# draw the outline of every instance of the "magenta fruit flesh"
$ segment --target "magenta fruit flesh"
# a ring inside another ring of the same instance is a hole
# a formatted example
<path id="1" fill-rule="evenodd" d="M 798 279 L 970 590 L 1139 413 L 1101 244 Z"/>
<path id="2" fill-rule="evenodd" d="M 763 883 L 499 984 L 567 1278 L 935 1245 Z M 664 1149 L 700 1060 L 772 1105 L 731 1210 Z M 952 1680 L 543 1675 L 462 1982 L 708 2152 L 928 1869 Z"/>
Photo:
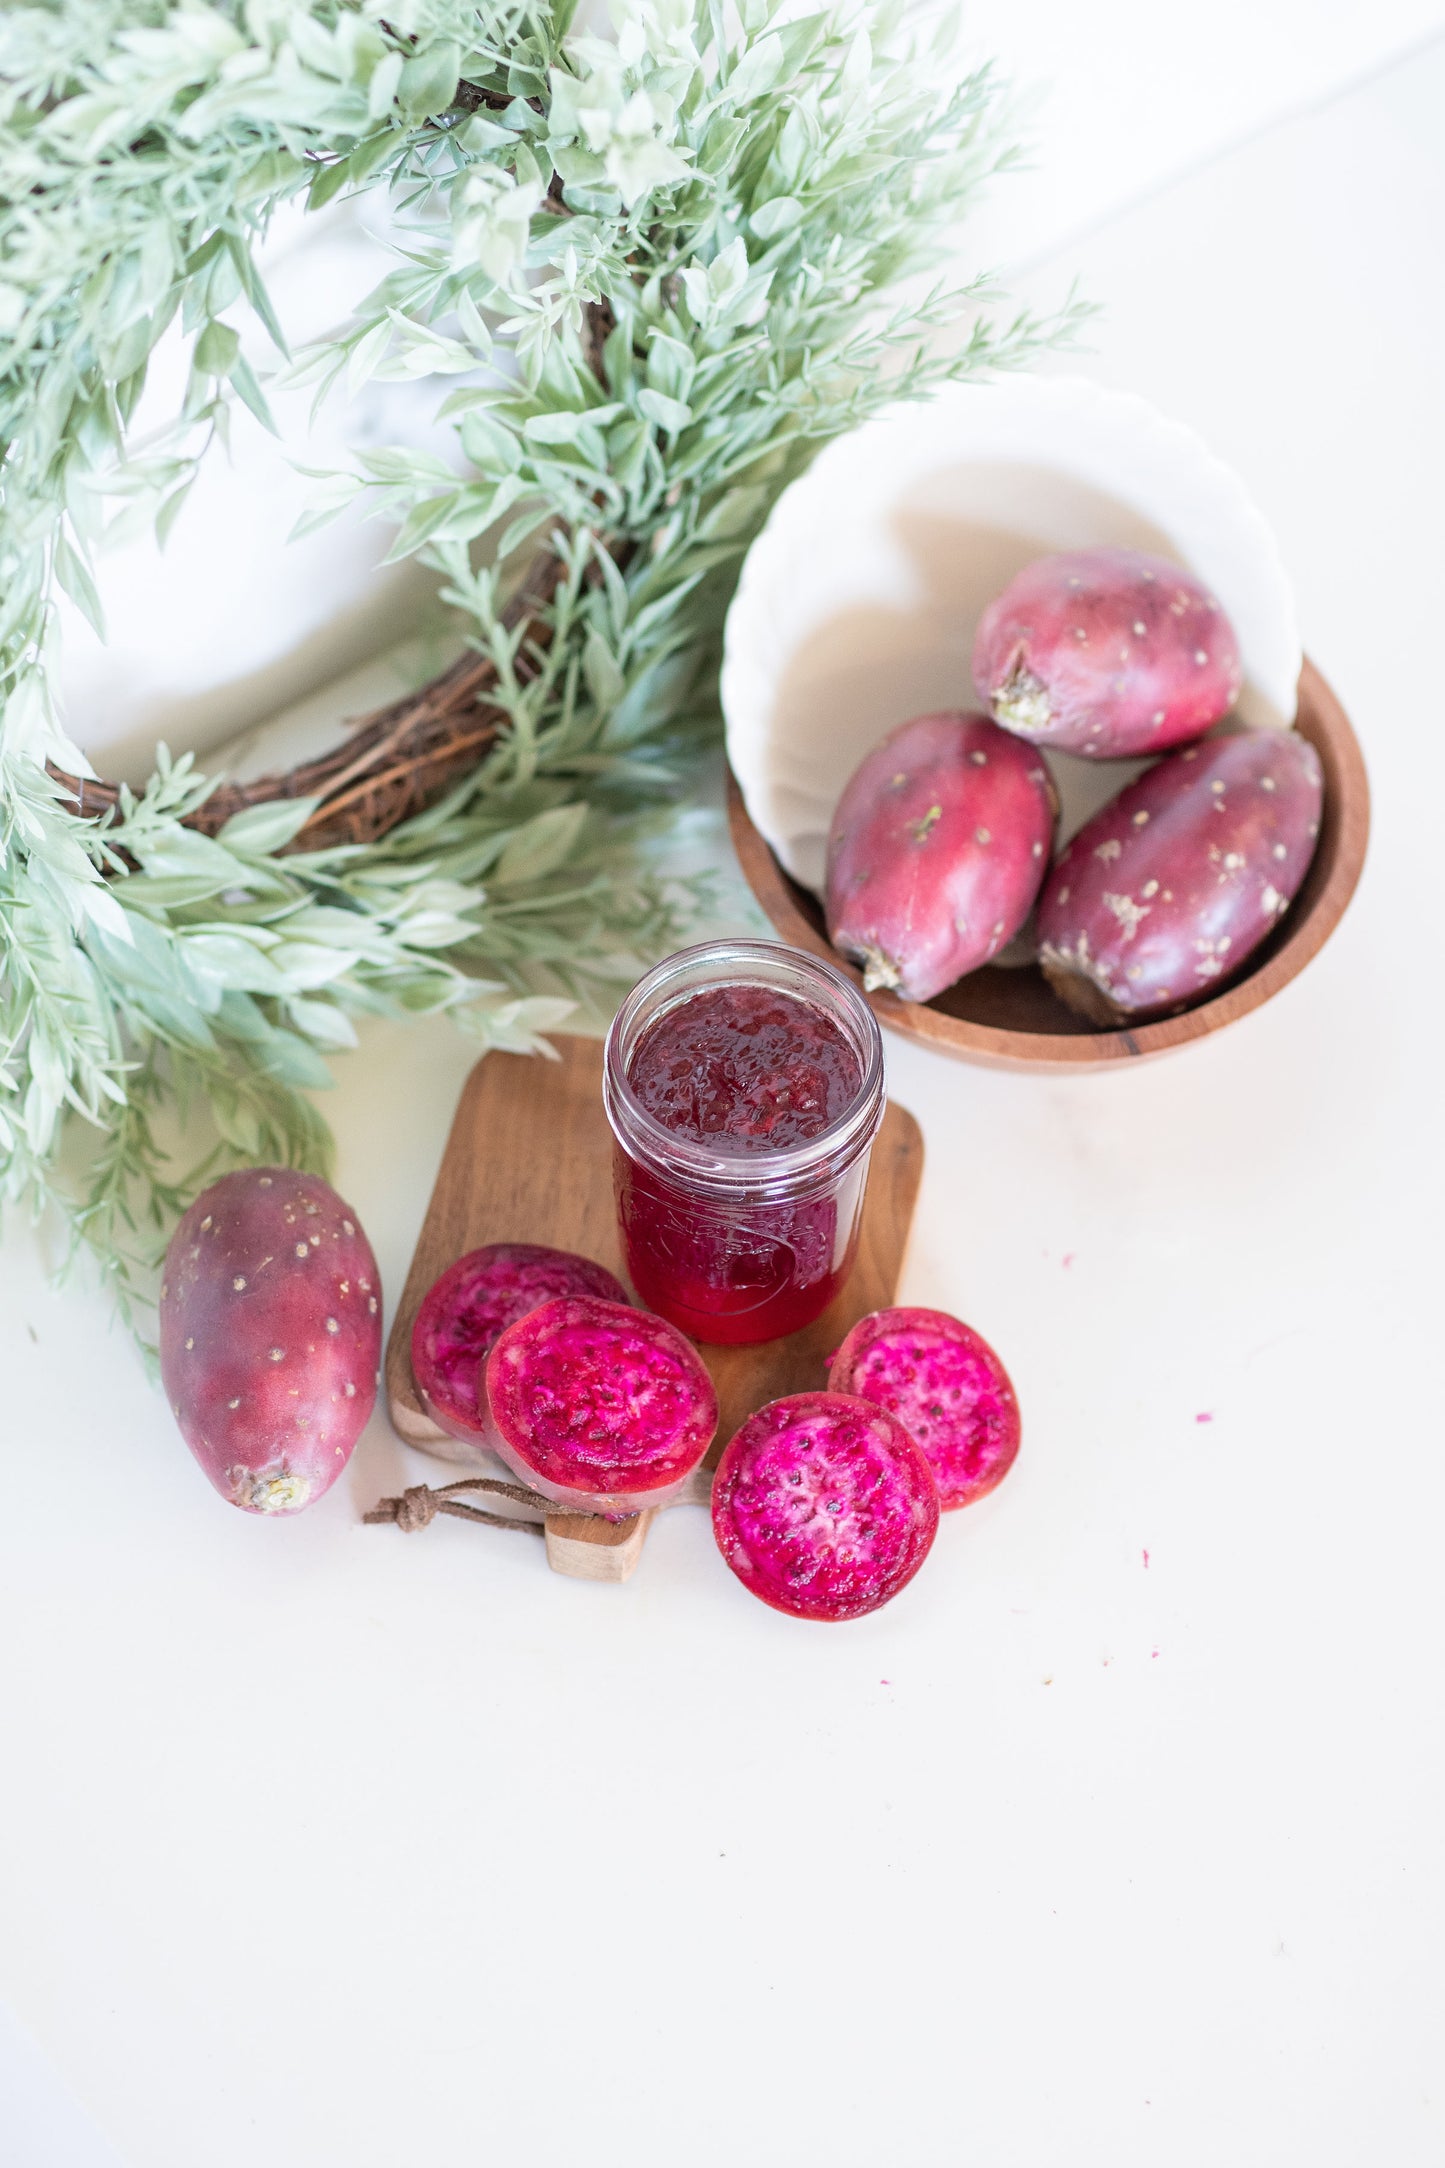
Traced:
<path id="1" fill-rule="evenodd" d="M 1241 690 L 1242 672 L 1237 637 L 1219 602 L 1194 575 L 1168 560 L 1130 549 L 1101 547 L 1046 556 L 1025 567 L 985 611 L 977 627 L 972 670 L 979 696 L 1001 725 L 1032 743 L 1102 759 L 1160 752 L 1201 735 L 1231 710 Z"/>
<path id="2" fill-rule="evenodd" d="M 592 1296 L 549 1300 L 503 1331 L 487 1359 L 488 1443 L 524 1482 L 561 1507 L 621 1518 L 675 1499 L 701 1460 L 717 1429 L 718 1405 L 710 1374 L 691 1344 L 662 1317 Z"/>
<path id="3" fill-rule="evenodd" d="M 278 1166 L 229 1173 L 201 1194 L 181 1219 L 167 1251 L 160 1302 L 160 1355 L 163 1386 L 186 1442 L 217 1491 L 242 1510 L 275 1516 L 299 1511 L 328 1489 L 345 1466 L 374 1405 L 381 1344 L 381 1284 L 371 1248 L 350 1207 L 321 1179 Z"/>
<path id="4" fill-rule="evenodd" d="M 863 965 L 865 989 L 891 988 L 905 1000 L 925 1002 L 997 954 L 1024 924 L 1046 871 L 1057 809 L 1052 783 L 1039 756 L 982 715 L 934 714 L 907 721 L 870 752 L 851 777 L 836 808 L 828 843 L 826 898 L 829 938 L 837 949 Z"/>
<path id="5" fill-rule="evenodd" d="M 414 1382 L 422 1405 L 441 1429 L 460 1441 L 480 1446 L 486 1438 L 484 1360 L 504 1329 L 546 1301 L 565 1295 L 589 1295 L 620 1304 L 628 1302 L 624 1288 L 605 1267 L 573 1253 L 533 1244 L 501 1243 L 478 1248 L 457 1259 L 435 1282 L 421 1303 L 412 1333 L 411 1358 Z"/>
<path id="6" fill-rule="evenodd" d="M 1293 731 L 1257 729 L 1218 737 L 1169 756 L 1152 767 L 1086 823 L 1061 854 L 1047 882 L 1038 917 L 1041 966 L 1055 990 L 1068 1005 L 1101 1023 L 1136 1020 L 1175 1011 L 1216 993 L 1275 928 L 1303 881 L 1316 847 L 1322 804 L 1322 772 L 1315 748 Z"/>
<path id="7" fill-rule="evenodd" d="M 715 1537 L 726 1563 L 749 1590 L 769 1605 L 794 1616 L 832 1622 L 861 1617 L 891 1600 L 914 1577 L 933 1544 L 939 1522 L 939 1495 L 927 1459 L 897 1417 L 862 1400 L 828 1390 L 776 1400 L 747 1419 L 727 1446 L 717 1470 L 711 1502 Z"/>
<path id="8" fill-rule="evenodd" d="M 894 1414 L 923 1452 L 936 1479 L 942 1510 L 953 1510 L 976 1501 L 1001 1483 L 1018 1454 L 1021 1430 L 1018 1402 L 1007 1372 L 988 1342 L 960 1320 L 933 1309 L 898 1307 L 872 1313 L 855 1325 L 831 1360 L 828 1390 L 858 1397 Z"/>

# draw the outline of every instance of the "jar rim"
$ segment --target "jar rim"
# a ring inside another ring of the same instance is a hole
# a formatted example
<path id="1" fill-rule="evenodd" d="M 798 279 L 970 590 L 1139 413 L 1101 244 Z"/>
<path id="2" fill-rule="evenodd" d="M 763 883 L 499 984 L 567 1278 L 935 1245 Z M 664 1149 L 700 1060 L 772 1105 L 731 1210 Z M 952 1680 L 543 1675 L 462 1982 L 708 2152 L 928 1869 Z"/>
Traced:
<path id="1" fill-rule="evenodd" d="M 603 1100 L 609 1122 L 621 1147 L 659 1172 L 730 1195 L 743 1193 L 774 1195 L 809 1186 L 816 1179 L 832 1179 L 871 1143 L 883 1114 L 886 1078 L 882 1036 L 871 1006 L 845 974 L 823 959 L 781 942 L 748 937 L 694 944 L 663 959 L 637 982 L 618 1010 L 606 1039 Z M 845 1111 L 816 1135 L 795 1146 L 748 1155 L 725 1155 L 667 1128 L 645 1108 L 630 1084 L 628 1065 L 640 1030 L 694 993 L 714 983 L 762 985 L 827 1004 L 828 1012 L 847 1028 L 863 1068 L 859 1086 Z M 784 971 L 803 982 L 794 988 L 779 984 Z M 716 978 L 705 975 L 708 966 L 716 966 Z"/>

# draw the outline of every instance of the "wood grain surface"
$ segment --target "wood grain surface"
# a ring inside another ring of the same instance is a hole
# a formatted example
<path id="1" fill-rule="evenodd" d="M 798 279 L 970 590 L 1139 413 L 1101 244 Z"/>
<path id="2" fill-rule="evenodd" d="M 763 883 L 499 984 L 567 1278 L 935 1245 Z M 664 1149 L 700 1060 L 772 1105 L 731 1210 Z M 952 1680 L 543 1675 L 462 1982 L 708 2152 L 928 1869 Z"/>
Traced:
<path id="1" fill-rule="evenodd" d="M 415 1315 L 428 1288 L 450 1263 L 470 1249 L 498 1241 L 539 1242 L 592 1257 L 627 1282 L 613 1204 L 610 1133 L 602 1106 L 602 1044 L 594 1039 L 558 1036 L 556 1062 L 495 1052 L 476 1065 L 465 1083 L 389 1339 L 384 1371 L 392 1425 L 406 1442 L 454 1462 L 494 1469 L 491 1457 L 440 1432 L 419 1403 L 411 1373 L 410 1342 Z M 846 1286 L 817 1323 L 801 1332 L 757 1347 L 700 1348 L 719 1393 L 718 1440 L 681 1503 L 706 1503 L 715 1459 L 747 1413 L 779 1395 L 823 1386 L 828 1356 L 857 1318 L 894 1300 L 922 1169 L 922 1139 L 913 1117 L 890 1102 L 874 1147 L 857 1260 Z M 547 1556 L 555 1570 L 590 1579 L 624 1580 L 638 1562 L 652 1514 L 616 1525 L 591 1515 L 556 1513 L 546 1518 Z"/>
<path id="2" fill-rule="evenodd" d="M 1213 1032 L 1260 1007 L 1303 969 L 1336 927 L 1357 885 L 1366 855 L 1370 822 L 1369 788 L 1363 757 L 1347 716 L 1322 674 L 1306 659 L 1300 676 L 1296 726 L 1321 754 L 1324 788 L 1321 831 L 1315 855 L 1299 894 L 1268 941 L 1249 958 L 1246 970 L 1209 999 L 1176 1016 L 1122 1028 L 1100 1029 L 1063 1005 L 1036 966 L 979 968 L 927 1004 L 905 1002 L 885 990 L 868 995 L 881 1024 L 945 1053 L 977 1064 L 1056 1074 L 1127 1063 L 1172 1051 Z M 746 811 L 738 785 L 729 774 L 729 816 L 733 845 L 750 886 L 783 941 L 826 958 L 861 984 L 861 975 L 828 944 L 819 900 L 788 877 Z"/>

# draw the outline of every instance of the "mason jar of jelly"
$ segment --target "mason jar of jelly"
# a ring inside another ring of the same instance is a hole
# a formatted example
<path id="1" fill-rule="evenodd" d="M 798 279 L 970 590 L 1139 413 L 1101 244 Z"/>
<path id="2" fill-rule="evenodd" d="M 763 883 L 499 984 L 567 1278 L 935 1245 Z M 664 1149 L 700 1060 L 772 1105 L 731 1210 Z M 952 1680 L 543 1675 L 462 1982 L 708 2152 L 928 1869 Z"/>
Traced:
<path id="1" fill-rule="evenodd" d="M 615 1019 L 606 1047 L 603 1097 L 614 1136 L 614 1183 L 629 1274 L 642 1301 L 696 1339 L 723 1344 L 762 1342 L 799 1330 L 821 1314 L 848 1277 L 856 1247 L 870 1152 L 884 1109 L 884 1063 L 880 1032 L 869 1005 L 842 972 L 807 954 L 769 941 L 729 940 L 688 948 L 664 960 L 634 988 Z"/>

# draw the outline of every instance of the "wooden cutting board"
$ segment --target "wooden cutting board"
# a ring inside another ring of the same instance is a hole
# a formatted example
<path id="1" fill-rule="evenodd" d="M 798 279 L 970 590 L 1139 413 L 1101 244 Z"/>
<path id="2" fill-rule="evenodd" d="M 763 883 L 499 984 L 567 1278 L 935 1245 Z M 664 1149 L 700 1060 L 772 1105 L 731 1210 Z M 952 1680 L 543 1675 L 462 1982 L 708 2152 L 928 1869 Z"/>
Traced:
<path id="1" fill-rule="evenodd" d="M 427 1290 L 446 1267 L 467 1250 L 500 1241 L 534 1242 L 574 1251 L 600 1262 L 627 1283 L 614 1210 L 611 1171 L 611 1135 L 602 1106 L 603 1044 L 590 1038 L 558 1036 L 556 1061 L 493 1052 L 477 1064 L 466 1080 L 388 1343 L 384 1377 L 391 1420 L 404 1441 L 448 1460 L 502 1473 L 497 1463 L 442 1433 L 420 1406 L 410 1368 L 410 1341 L 416 1313 Z M 828 1356 L 858 1318 L 894 1300 L 922 1170 L 922 1138 L 914 1118 L 890 1101 L 874 1147 L 857 1260 L 846 1287 L 814 1325 L 786 1338 L 750 1347 L 700 1347 L 717 1389 L 721 1416 L 715 1445 L 681 1503 L 708 1503 L 713 1466 L 727 1441 L 748 1414 L 778 1396 L 823 1386 Z M 548 1561 L 558 1571 L 593 1580 L 624 1580 L 640 1558 L 652 1512 L 615 1524 L 593 1515 L 555 1512 L 544 1519 Z"/>

